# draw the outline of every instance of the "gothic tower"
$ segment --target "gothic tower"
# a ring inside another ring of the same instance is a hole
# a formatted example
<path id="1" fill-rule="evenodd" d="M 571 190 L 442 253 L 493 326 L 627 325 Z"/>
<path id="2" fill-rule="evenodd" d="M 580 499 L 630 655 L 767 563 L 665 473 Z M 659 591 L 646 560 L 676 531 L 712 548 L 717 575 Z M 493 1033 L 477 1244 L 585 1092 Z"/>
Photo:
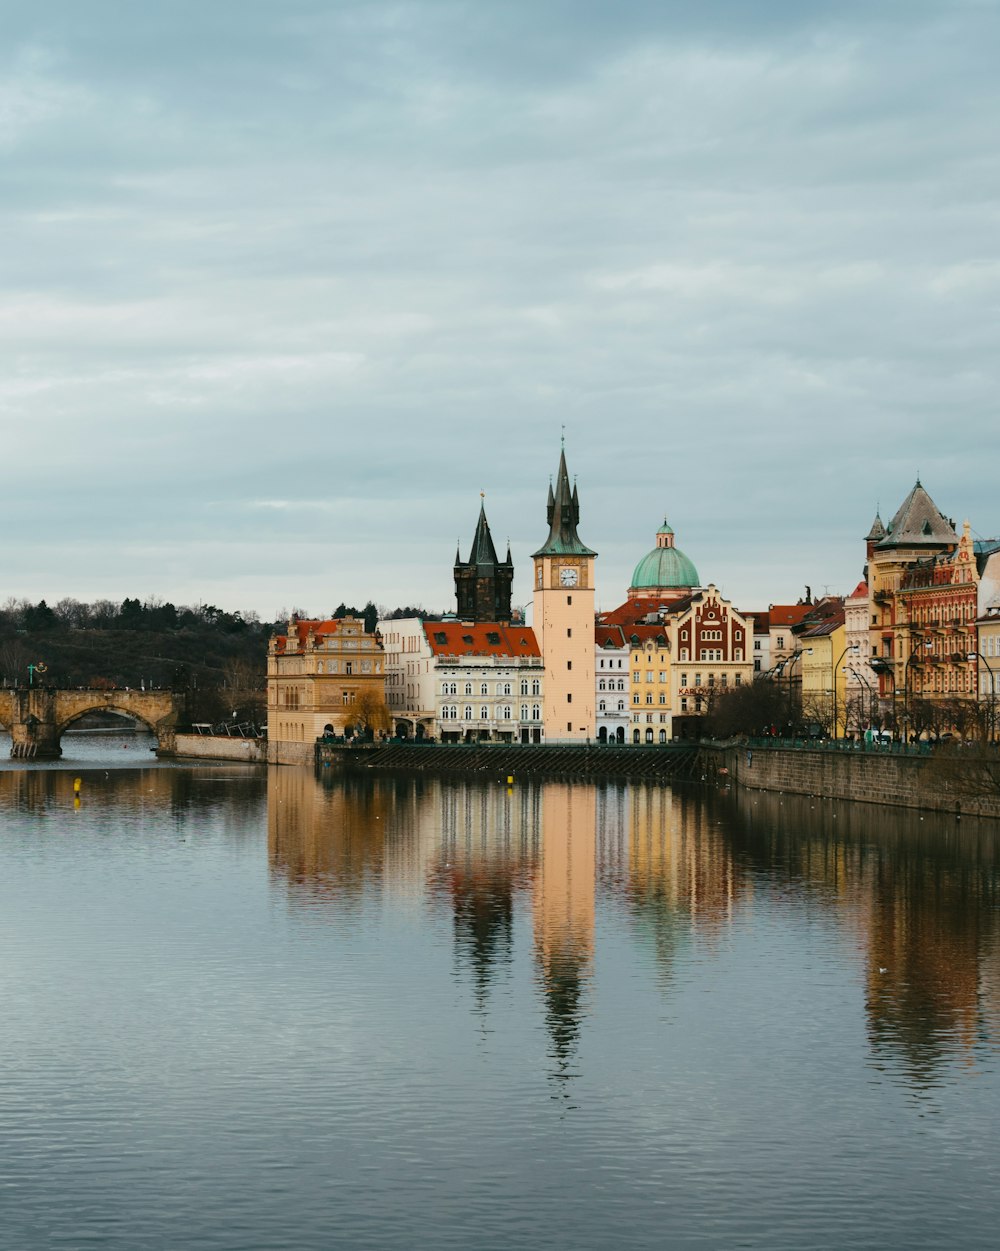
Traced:
<path id="1" fill-rule="evenodd" d="M 504 563 L 498 560 L 483 506 L 481 502 L 481 509 L 468 562 L 462 562 L 457 550 L 454 571 L 458 616 L 463 620 L 482 622 L 509 622 L 511 618 L 511 603 L 513 568 L 509 546 Z"/>
<path id="2" fill-rule="evenodd" d="M 543 702 L 543 728 L 546 741 L 583 741 L 596 736 L 594 658 L 594 564 L 597 554 L 583 544 L 576 531 L 580 513 L 577 489 L 570 487 L 564 451 L 560 455 L 555 492 L 550 484 L 547 509 L 549 536 L 540 549 L 533 554 L 534 574 L 533 627 L 542 654 L 544 669 Z"/>

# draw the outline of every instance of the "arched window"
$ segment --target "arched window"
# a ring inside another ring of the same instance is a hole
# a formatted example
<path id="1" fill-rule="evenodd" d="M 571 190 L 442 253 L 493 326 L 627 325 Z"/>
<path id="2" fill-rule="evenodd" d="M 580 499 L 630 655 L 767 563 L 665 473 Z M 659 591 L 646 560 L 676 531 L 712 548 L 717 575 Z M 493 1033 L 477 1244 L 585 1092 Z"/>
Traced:
<path id="1" fill-rule="evenodd" d="M 464 709 L 464 720 L 472 720 L 472 706 L 466 705 Z"/>
<path id="2" fill-rule="evenodd" d="M 540 695 L 540 680 L 536 678 L 532 682 L 532 689 L 531 691 L 532 695 Z"/>
<path id="3" fill-rule="evenodd" d="M 640 744 L 640 733 L 639 729 L 634 729 L 633 734 L 633 744 Z"/>
<path id="4" fill-rule="evenodd" d="M 486 682 L 482 682 L 480 688 L 480 692 L 481 696 L 485 696 L 489 693 L 488 690 L 488 685 Z"/>
<path id="5" fill-rule="evenodd" d="M 489 719 L 489 710 L 487 706 L 483 705 L 480 710 L 480 720 L 484 721 Z"/>
<path id="6" fill-rule="evenodd" d="M 526 721 L 528 718 L 528 708 L 527 704 L 522 704 L 520 710 L 520 717 L 522 721 Z"/>
<path id="7" fill-rule="evenodd" d="M 667 740 L 666 730 L 662 728 L 659 732 L 659 741 L 661 744 L 665 744 Z"/>
<path id="8" fill-rule="evenodd" d="M 529 693 L 528 683 L 527 679 L 522 679 L 520 683 L 520 693 L 523 697 Z"/>
<path id="9" fill-rule="evenodd" d="M 465 682 L 464 695 L 468 696 L 472 694 L 472 682 Z"/>
<path id="10" fill-rule="evenodd" d="M 653 741 L 653 731 L 651 728 L 647 728 L 645 735 L 646 743 L 651 744 Z"/>
<path id="11" fill-rule="evenodd" d="M 510 720 L 512 717 L 512 710 L 510 706 L 506 704 L 503 708 L 502 716 L 504 720 Z"/>
<path id="12" fill-rule="evenodd" d="M 601 678 L 598 684 L 598 689 L 603 692 L 606 688 L 605 679 Z"/>
<path id="13" fill-rule="evenodd" d="M 602 698 L 599 702 L 599 711 L 602 713 L 606 712 L 606 701 Z"/>
<path id="14" fill-rule="evenodd" d="M 540 720 L 540 705 L 536 704 L 532 704 L 532 720 Z"/>
<path id="15" fill-rule="evenodd" d="M 617 708 L 618 712 L 625 712 L 625 701 L 621 699 L 618 700 Z"/>

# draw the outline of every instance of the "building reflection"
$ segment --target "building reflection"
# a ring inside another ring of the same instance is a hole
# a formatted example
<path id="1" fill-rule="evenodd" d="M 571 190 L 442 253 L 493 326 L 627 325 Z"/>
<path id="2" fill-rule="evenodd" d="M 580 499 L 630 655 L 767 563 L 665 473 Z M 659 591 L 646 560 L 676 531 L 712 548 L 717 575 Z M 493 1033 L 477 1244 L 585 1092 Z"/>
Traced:
<path id="1" fill-rule="evenodd" d="M 573 1063 L 586 1005 L 586 990 L 592 976 L 594 949 L 596 869 L 596 814 L 595 791 L 592 786 L 550 783 L 542 787 L 541 853 L 532 896 L 535 948 L 541 990 L 545 997 L 545 1017 L 550 1039 L 553 1076 L 562 1082 L 573 1075 Z"/>
<path id="2" fill-rule="evenodd" d="M 816 804 L 805 798 L 744 794 L 735 801 L 741 847 L 760 870 L 782 882 L 795 881 L 832 910 L 864 953 L 865 1015 L 873 1061 L 899 1067 L 909 1084 L 921 1088 L 935 1081 L 943 1064 L 957 1058 L 969 1064 L 984 1037 L 1000 1042 L 996 997 L 998 891 L 995 832 L 985 823 L 965 821 L 959 827 L 954 819 L 866 805 Z"/>
<path id="3" fill-rule="evenodd" d="M 958 838 L 953 824 L 904 812 L 750 793 L 727 796 L 691 787 L 682 793 L 651 785 L 541 783 L 512 787 L 469 780 L 353 776 L 274 767 L 268 779 L 268 830 L 271 871 L 306 907 L 357 906 L 371 896 L 394 908 L 428 908 L 449 920 L 456 981 L 469 988 L 471 1012 L 482 1018 L 499 1011 L 497 995 L 521 953 L 516 948 L 530 915 L 533 961 L 551 1076 L 568 1089 L 593 1001 L 597 919 L 603 907 L 627 915 L 636 940 L 650 949 L 661 990 L 673 994 L 678 967 L 725 949 L 722 941 L 741 912 L 786 899 L 826 911 L 862 957 L 862 1009 L 873 1063 L 890 1066 L 914 1087 L 926 1085 L 955 1057 L 973 1058 L 984 1037 L 1000 1040 L 1000 935 L 994 830 L 966 821 Z"/>
<path id="4" fill-rule="evenodd" d="M 438 899 L 446 900 L 452 914 L 457 966 L 471 975 L 476 1012 L 483 1014 L 487 1011 L 490 990 L 499 973 L 511 965 L 515 901 L 529 889 L 538 859 L 540 798 L 537 788 L 473 787 L 453 782 L 442 782 L 434 824 L 440 832 L 438 848 L 429 869 L 429 886 Z"/>

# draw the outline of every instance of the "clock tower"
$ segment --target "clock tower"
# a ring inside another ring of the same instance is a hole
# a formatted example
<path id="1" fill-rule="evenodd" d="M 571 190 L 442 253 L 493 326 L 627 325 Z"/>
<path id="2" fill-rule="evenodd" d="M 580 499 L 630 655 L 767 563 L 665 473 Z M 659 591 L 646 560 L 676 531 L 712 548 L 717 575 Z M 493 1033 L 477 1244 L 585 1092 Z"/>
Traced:
<path id="1" fill-rule="evenodd" d="M 555 491 L 550 484 L 547 509 L 549 532 L 546 542 L 533 554 L 534 574 L 533 629 L 542 654 L 544 669 L 543 702 L 543 725 L 545 741 L 585 741 L 596 737 L 594 657 L 594 562 L 598 554 L 584 545 L 578 537 L 579 503 L 576 487 L 570 486 L 564 451 L 560 455 Z"/>

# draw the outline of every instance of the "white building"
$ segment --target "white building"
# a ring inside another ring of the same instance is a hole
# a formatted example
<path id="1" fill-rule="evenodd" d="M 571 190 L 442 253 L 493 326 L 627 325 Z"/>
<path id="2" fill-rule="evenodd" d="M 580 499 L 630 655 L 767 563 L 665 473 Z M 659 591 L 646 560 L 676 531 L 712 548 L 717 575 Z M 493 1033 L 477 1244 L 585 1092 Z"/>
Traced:
<path id="1" fill-rule="evenodd" d="M 386 693 L 396 735 L 403 737 L 434 737 L 444 742 L 541 742 L 543 718 L 543 663 L 533 631 L 529 627 L 497 622 L 428 621 L 410 618 L 380 622 L 387 674 Z"/>
<path id="2" fill-rule="evenodd" d="M 629 695 L 630 647 L 622 627 L 597 625 L 595 629 L 595 663 L 597 726 L 597 737 L 599 742 L 626 743 L 629 723 Z"/>

